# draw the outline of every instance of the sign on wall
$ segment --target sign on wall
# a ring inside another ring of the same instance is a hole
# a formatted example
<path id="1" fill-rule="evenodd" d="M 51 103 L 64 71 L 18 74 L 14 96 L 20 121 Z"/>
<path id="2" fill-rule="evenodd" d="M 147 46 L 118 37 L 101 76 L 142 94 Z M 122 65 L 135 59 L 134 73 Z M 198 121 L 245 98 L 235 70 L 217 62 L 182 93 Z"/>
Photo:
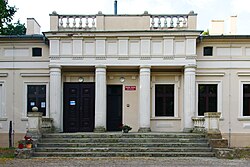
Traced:
<path id="1" fill-rule="evenodd" d="M 125 90 L 128 91 L 135 91 L 136 90 L 136 86 L 125 86 Z"/>

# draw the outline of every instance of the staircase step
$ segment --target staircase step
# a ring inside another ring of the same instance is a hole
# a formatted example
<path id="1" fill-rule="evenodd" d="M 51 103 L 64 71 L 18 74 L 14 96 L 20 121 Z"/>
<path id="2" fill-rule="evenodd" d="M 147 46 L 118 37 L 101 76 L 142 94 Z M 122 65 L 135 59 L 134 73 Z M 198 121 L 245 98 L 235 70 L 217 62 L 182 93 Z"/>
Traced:
<path id="1" fill-rule="evenodd" d="M 71 147 L 67 148 L 59 147 L 39 147 L 41 148 L 36 148 L 35 152 L 190 152 L 207 152 L 211 151 L 211 148 L 205 147 L 130 147 L 132 148 L 126 147 L 82 147 L 84 148 L 78 147 Z"/>
<path id="2" fill-rule="evenodd" d="M 162 138 L 127 138 L 122 137 L 124 138 L 65 138 L 67 139 L 61 138 L 49 138 L 41 139 L 40 142 L 43 143 L 84 143 L 125 143 L 147 143 L 162 142 L 167 143 L 171 142 L 190 143 L 206 143 L 207 141 L 207 139 L 201 138 Z"/>
<path id="3" fill-rule="evenodd" d="M 37 148 L 35 149 L 34 156 L 39 157 L 212 157 L 215 155 L 212 151 L 204 134 L 186 133 L 129 133 L 125 134 L 120 132 L 119 133 L 115 132 L 116 133 L 58 133 L 44 134 L 37 144 Z"/>
<path id="4" fill-rule="evenodd" d="M 82 138 L 122 138 L 156 138 L 154 137 L 161 138 L 204 138 L 205 136 L 204 134 L 186 133 L 127 133 L 123 133 L 119 132 L 121 133 L 57 133 L 45 134 L 44 133 L 43 138 Z"/>
<path id="5" fill-rule="evenodd" d="M 174 152 L 176 153 L 168 152 L 125 152 L 127 153 L 121 152 L 35 152 L 34 155 L 36 157 L 213 157 L 214 155 L 214 153 L 210 152 Z"/>
<path id="6" fill-rule="evenodd" d="M 210 145 L 207 143 L 38 143 L 38 147 L 115 147 L 113 146 L 118 147 L 207 147 Z"/>

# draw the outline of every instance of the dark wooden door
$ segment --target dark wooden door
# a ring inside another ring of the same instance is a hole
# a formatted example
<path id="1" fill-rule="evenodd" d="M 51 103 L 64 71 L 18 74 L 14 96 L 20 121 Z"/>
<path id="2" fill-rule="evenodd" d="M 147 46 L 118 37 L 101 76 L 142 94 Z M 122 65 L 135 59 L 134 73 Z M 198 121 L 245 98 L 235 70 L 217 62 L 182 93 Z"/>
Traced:
<path id="1" fill-rule="evenodd" d="M 93 83 L 64 83 L 64 113 L 63 117 L 64 132 L 92 132 L 94 128 L 94 112 L 95 98 L 94 100 L 95 94 L 95 84 Z"/>
<path id="2" fill-rule="evenodd" d="M 107 88 L 107 131 L 120 131 L 120 127 L 122 123 L 122 89 L 122 85 L 108 85 Z"/>

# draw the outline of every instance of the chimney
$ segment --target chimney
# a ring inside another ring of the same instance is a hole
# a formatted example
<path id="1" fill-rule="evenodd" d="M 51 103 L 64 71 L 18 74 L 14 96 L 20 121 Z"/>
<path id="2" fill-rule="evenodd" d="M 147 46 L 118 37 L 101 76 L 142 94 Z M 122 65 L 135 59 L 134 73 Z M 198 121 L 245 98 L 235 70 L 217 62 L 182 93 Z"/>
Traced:
<path id="1" fill-rule="evenodd" d="M 114 15 L 117 15 L 117 0 L 115 0 L 114 3 Z"/>
<path id="2" fill-rule="evenodd" d="M 230 16 L 230 20 L 229 18 L 230 22 L 230 30 L 229 34 L 232 35 L 236 35 L 237 33 L 237 16 Z"/>
<path id="3" fill-rule="evenodd" d="M 27 18 L 27 26 L 26 35 L 40 34 L 40 29 L 41 27 L 38 23 L 34 18 Z"/>
<path id="4" fill-rule="evenodd" d="M 224 31 L 225 27 L 224 24 L 224 20 L 211 20 L 209 32 L 210 35 L 220 35 L 225 34 L 225 29 Z"/>

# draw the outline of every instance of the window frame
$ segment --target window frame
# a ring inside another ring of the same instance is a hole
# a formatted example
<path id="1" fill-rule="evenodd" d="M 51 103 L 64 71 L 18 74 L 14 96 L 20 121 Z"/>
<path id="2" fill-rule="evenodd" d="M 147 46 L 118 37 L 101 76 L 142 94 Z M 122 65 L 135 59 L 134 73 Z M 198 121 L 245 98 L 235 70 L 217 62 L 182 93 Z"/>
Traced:
<path id="1" fill-rule="evenodd" d="M 240 81 L 240 91 L 239 89 L 240 94 L 239 98 L 241 99 L 239 99 L 240 105 L 239 116 L 237 117 L 241 118 L 250 119 L 250 116 L 243 116 L 243 97 L 244 99 L 243 92 L 243 85 L 246 84 L 250 85 L 250 81 Z"/>
<path id="2" fill-rule="evenodd" d="M 214 56 L 214 47 L 212 46 L 204 46 L 203 49 L 203 56 L 207 57 L 212 56 Z M 207 53 L 205 56 L 205 48 L 212 48 L 212 50 L 211 55 L 207 55 Z"/>
<path id="3" fill-rule="evenodd" d="M 43 48 L 41 47 L 32 47 L 31 52 L 32 50 L 32 52 L 31 56 L 34 57 L 38 57 L 38 58 L 43 56 Z M 32 49 L 41 49 L 41 55 L 37 56 L 39 55 L 34 55 L 33 52 L 34 54 L 34 50 Z"/>
<path id="4" fill-rule="evenodd" d="M 177 83 L 175 82 L 169 82 L 167 83 L 153 83 L 152 88 L 152 113 L 151 117 L 153 118 L 157 118 L 155 119 L 159 118 L 163 119 L 176 118 L 178 117 L 178 90 Z M 155 101 L 156 93 L 155 91 L 156 85 L 174 85 L 174 116 L 156 116 L 155 113 L 156 113 L 155 108 L 156 103 Z"/>
<path id="5" fill-rule="evenodd" d="M 1 91 L 0 94 L 2 103 L 0 103 L 0 121 L 7 121 L 8 117 L 7 119 L 6 106 L 6 94 L 5 85 L 5 81 L 0 81 L 1 89 L 0 87 Z"/>
<path id="6" fill-rule="evenodd" d="M 200 116 L 198 115 L 198 111 L 199 107 L 198 109 L 199 95 L 199 86 L 200 84 L 204 85 L 208 85 L 217 84 L 217 112 L 220 112 L 221 114 L 221 119 L 223 114 L 222 109 L 222 105 L 223 107 L 222 102 L 223 102 L 222 95 L 222 81 L 196 81 L 196 117 L 203 117 L 205 116 Z"/>
<path id="7" fill-rule="evenodd" d="M 24 107 L 21 118 L 22 120 L 26 120 L 28 119 L 27 112 L 27 102 L 28 98 L 27 94 L 28 92 L 28 85 L 45 85 L 46 87 L 46 116 L 42 116 L 45 118 L 49 118 L 49 101 L 50 103 L 49 96 L 49 83 L 47 82 L 24 82 L 24 90 L 23 95 L 24 99 L 23 103 L 24 105 L 23 109 Z"/>

